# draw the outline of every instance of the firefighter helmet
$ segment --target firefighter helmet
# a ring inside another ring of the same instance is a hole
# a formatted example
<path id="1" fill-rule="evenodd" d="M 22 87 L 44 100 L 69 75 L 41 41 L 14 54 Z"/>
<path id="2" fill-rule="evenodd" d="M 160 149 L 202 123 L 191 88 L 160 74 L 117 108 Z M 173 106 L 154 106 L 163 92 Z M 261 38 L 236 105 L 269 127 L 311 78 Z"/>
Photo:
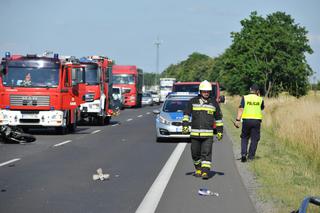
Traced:
<path id="1" fill-rule="evenodd" d="M 199 91 L 212 91 L 212 87 L 211 83 L 206 80 L 204 81 L 202 81 L 199 86 Z"/>

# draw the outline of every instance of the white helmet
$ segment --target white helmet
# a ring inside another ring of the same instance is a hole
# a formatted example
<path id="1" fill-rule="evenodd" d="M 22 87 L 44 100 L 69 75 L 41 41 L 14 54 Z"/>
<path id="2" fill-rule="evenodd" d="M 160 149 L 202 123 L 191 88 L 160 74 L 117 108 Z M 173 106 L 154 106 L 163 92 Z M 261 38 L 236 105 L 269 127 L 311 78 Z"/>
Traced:
<path id="1" fill-rule="evenodd" d="M 211 83 L 206 80 L 204 81 L 202 81 L 199 86 L 199 91 L 212 91 L 212 87 Z"/>

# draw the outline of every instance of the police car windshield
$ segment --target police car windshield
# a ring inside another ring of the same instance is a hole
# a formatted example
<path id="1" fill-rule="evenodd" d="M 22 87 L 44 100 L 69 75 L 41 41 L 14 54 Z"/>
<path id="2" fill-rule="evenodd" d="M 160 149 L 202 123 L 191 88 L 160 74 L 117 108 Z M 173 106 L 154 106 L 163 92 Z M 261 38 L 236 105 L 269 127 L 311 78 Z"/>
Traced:
<path id="1" fill-rule="evenodd" d="M 173 86 L 173 92 L 185 92 L 198 93 L 199 91 L 199 84 L 180 84 L 182 85 L 177 84 Z M 217 88 L 215 84 L 212 84 L 212 90 L 211 97 L 217 98 L 216 97 L 216 88 Z"/>
<path id="2" fill-rule="evenodd" d="M 165 112 L 183 112 L 183 111 L 186 107 L 189 101 L 187 100 L 167 100 L 164 105 L 163 110 Z"/>
<path id="3" fill-rule="evenodd" d="M 3 86 L 20 87 L 57 87 L 59 82 L 59 63 L 44 61 L 41 60 L 37 61 L 25 61 L 14 61 L 8 63 L 8 69 L 5 75 L 3 75 Z"/>

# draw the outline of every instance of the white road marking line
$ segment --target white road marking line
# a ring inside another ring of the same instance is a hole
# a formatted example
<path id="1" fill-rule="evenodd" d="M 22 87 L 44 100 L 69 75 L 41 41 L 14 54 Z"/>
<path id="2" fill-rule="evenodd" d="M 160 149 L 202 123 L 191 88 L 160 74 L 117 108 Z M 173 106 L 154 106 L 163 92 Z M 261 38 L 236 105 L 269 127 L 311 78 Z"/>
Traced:
<path id="1" fill-rule="evenodd" d="M 112 127 L 116 126 L 120 124 L 113 124 L 112 126 L 114 126 Z"/>
<path id="2" fill-rule="evenodd" d="M 100 132 L 102 130 L 96 130 L 91 133 L 92 134 L 94 134 Z"/>
<path id="3" fill-rule="evenodd" d="M 136 117 L 140 117 L 138 118 L 143 117 L 143 115 L 139 115 Z"/>
<path id="4" fill-rule="evenodd" d="M 149 112 L 145 113 L 148 115 L 151 113 Z"/>
<path id="5" fill-rule="evenodd" d="M 69 140 L 62 142 L 54 145 L 54 147 L 57 147 L 68 143 L 72 142 L 72 140 Z"/>
<path id="6" fill-rule="evenodd" d="M 130 118 L 131 119 L 127 119 L 128 122 L 134 120 Z"/>
<path id="7" fill-rule="evenodd" d="M 0 167 L 4 166 L 11 163 L 21 160 L 20 158 L 15 158 L 17 159 L 13 159 L 0 164 Z"/>
<path id="8" fill-rule="evenodd" d="M 146 213 L 155 212 L 155 211 L 164 191 L 178 162 L 187 144 L 188 143 L 179 143 L 174 150 L 165 165 L 162 169 L 161 171 L 145 196 L 143 200 L 136 211 L 136 213 Z"/>

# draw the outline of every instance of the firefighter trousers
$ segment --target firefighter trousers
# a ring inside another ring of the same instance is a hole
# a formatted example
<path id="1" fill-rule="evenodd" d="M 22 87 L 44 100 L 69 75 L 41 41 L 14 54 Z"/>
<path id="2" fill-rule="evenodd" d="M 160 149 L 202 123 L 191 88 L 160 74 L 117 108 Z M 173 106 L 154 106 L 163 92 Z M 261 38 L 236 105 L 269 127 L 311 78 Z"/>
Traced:
<path id="1" fill-rule="evenodd" d="M 193 138 L 192 136 L 191 141 L 191 153 L 194 164 L 196 169 L 209 170 L 210 170 L 211 166 L 212 156 L 212 151 L 213 137 L 203 138 Z"/>
<path id="2" fill-rule="evenodd" d="M 241 140 L 241 156 L 248 156 L 249 159 L 253 159 L 255 156 L 255 155 L 260 137 L 261 120 L 257 119 L 243 119 L 242 127 Z M 251 142 L 250 141 L 249 154 L 248 151 L 248 146 L 249 138 Z"/>

